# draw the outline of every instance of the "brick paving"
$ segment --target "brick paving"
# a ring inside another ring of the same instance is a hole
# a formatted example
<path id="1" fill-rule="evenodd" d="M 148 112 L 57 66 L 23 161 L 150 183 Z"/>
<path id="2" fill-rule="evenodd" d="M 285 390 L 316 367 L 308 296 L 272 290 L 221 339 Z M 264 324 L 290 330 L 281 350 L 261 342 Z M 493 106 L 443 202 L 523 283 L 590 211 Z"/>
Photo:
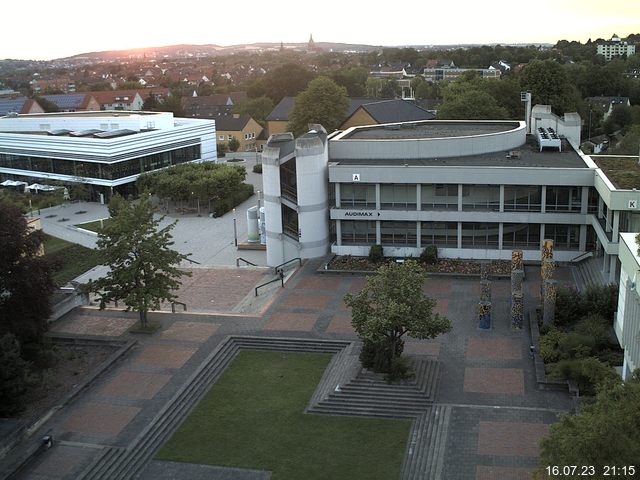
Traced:
<path id="1" fill-rule="evenodd" d="M 491 422 L 485 422 L 481 421 L 479 425 L 478 453 L 484 455 L 517 456 L 526 456 L 535 457 L 539 455 L 539 450 L 538 443 L 541 438 L 548 435 L 549 429 L 548 425 L 540 423 Z"/>
<path id="2" fill-rule="evenodd" d="M 171 376 L 166 374 L 144 373 L 128 371 L 122 371 L 101 389 L 99 393 L 104 396 L 121 397 L 140 399 L 151 399 L 162 389 L 171 378 Z"/>
<path id="3" fill-rule="evenodd" d="M 476 368 L 468 367 L 465 369 L 464 384 L 464 391 L 468 392 L 498 394 L 505 394 L 524 395 L 524 378 L 522 369 L 504 368 Z"/>
<path id="4" fill-rule="evenodd" d="M 152 313 L 151 317 L 162 324 L 161 330 L 152 335 L 131 335 L 126 330 L 138 320 L 135 313 L 77 310 L 53 325 L 56 332 L 100 334 L 112 338 L 134 338 L 140 343 L 124 359 L 103 375 L 75 401 L 58 412 L 42 429 L 79 445 L 56 444 L 51 451 L 38 457 L 20 478 L 57 480 L 74 477 L 99 450 L 79 446 L 83 442 L 126 447 L 133 441 L 226 335 L 239 334 L 324 338 L 354 339 L 350 313 L 342 301 L 344 294 L 362 290 L 366 277 L 315 274 L 319 261 L 308 261 L 272 298 L 259 317 L 203 313 L 230 311 L 250 293 L 266 272 L 240 269 L 196 269 L 181 293 L 188 304 L 188 313 Z M 558 412 L 570 409 L 573 405 L 564 393 L 537 390 L 532 362 L 528 357 L 528 330 L 512 332 L 509 322 L 509 279 L 497 279 L 492 282 L 492 327 L 490 331 L 479 331 L 475 312 L 480 295 L 479 278 L 431 277 L 425 285 L 425 292 L 438 300 L 436 310 L 451 319 L 454 329 L 432 341 L 407 338 L 405 349 L 407 354 L 437 357 L 440 362 L 440 379 L 435 402 L 452 406 L 451 420 L 447 428 L 443 478 L 450 480 L 523 479 L 537 464 L 537 440 L 548 432 L 548 425 L 556 421 Z M 539 271 L 527 268 L 525 308 L 530 309 L 537 301 Z M 55 464 L 54 458 L 63 466 L 44 471 Z"/>
<path id="5" fill-rule="evenodd" d="M 112 405 L 93 403 L 87 403 L 68 418 L 64 424 L 64 428 L 71 432 L 75 432 L 95 435 L 96 434 L 110 436 L 114 436 L 121 432 L 128 423 L 141 411 L 141 407 L 136 407 L 120 405 Z"/>

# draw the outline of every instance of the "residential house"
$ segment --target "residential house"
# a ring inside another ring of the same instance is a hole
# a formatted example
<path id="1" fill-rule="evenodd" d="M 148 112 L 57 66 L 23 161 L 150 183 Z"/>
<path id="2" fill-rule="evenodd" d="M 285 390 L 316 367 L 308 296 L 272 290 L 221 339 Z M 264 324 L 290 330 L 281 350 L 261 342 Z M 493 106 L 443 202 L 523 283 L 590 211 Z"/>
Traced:
<path id="1" fill-rule="evenodd" d="M 112 91 L 108 91 L 92 92 L 92 94 L 99 104 L 101 110 L 117 110 L 138 111 L 142 110 L 143 99 L 137 90 L 114 90 Z"/>
<path id="2" fill-rule="evenodd" d="M 259 141 L 263 130 L 261 125 L 248 115 L 242 115 L 234 114 L 219 117 L 215 119 L 216 125 L 217 143 L 228 143 L 232 138 L 236 138 L 240 144 L 238 151 L 252 151 L 261 150 L 261 145 L 264 141 Z"/>
<path id="3" fill-rule="evenodd" d="M 201 96 L 183 97 L 181 101 L 184 115 L 188 117 L 207 118 L 217 118 L 226 115 L 231 115 L 233 107 L 247 98 L 246 92 L 234 92 L 227 94 L 217 94 L 206 96 Z"/>
<path id="4" fill-rule="evenodd" d="M 101 109 L 100 105 L 93 95 L 92 93 L 77 93 L 73 94 L 45 95 L 42 98 L 56 105 L 60 112 L 98 111 Z"/>
<path id="5" fill-rule="evenodd" d="M 25 114 L 40 113 L 44 113 L 44 110 L 36 100 L 27 98 L 22 96 L 23 97 L 9 98 L 0 98 L 0 117 L 4 116 L 10 113 Z"/>
<path id="6" fill-rule="evenodd" d="M 432 120 L 436 118 L 435 114 L 420 107 L 411 101 L 399 99 L 378 101 L 361 105 L 350 115 L 340 127 L 341 131 L 353 126 L 359 126 L 380 124 L 426 120 Z"/>
<path id="7" fill-rule="evenodd" d="M 591 108 L 601 111 L 603 114 L 603 120 L 607 119 L 612 112 L 616 106 L 631 106 L 630 101 L 628 97 L 606 96 L 601 96 L 597 97 L 589 97 L 585 99 Z"/>

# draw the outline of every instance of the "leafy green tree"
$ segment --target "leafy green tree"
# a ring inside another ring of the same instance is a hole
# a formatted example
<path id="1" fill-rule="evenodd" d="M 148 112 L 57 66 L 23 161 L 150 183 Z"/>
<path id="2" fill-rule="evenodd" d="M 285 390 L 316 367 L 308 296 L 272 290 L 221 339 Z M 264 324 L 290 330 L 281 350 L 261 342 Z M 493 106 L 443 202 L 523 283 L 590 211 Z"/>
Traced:
<path id="1" fill-rule="evenodd" d="M 180 277 L 191 274 L 178 268 L 179 263 L 189 256 L 170 249 L 173 244 L 171 233 L 176 221 L 160 229 L 161 219 L 156 219 L 147 196 L 143 194 L 138 202 L 128 201 L 119 196 L 113 197 L 109 205 L 111 220 L 100 230 L 97 245 L 104 265 L 109 267 L 109 273 L 105 276 L 89 283 L 88 288 L 100 296 L 100 308 L 105 308 L 106 304 L 116 301 L 121 301 L 127 306 L 127 310 L 138 311 L 142 329 L 148 327 L 147 314 L 149 310 L 159 309 L 161 303 L 173 301 L 177 298 L 173 292 L 180 287 Z"/>
<path id="2" fill-rule="evenodd" d="M 578 415 L 563 414 L 558 423 L 552 425 L 550 436 L 541 441 L 540 467 L 537 478 L 579 478 L 568 476 L 548 476 L 544 466 L 553 465 L 584 465 L 594 466 L 599 475 L 605 466 L 612 466 L 637 465 L 637 461 L 640 457 L 640 431 L 637 427 L 640 423 L 640 378 L 637 370 L 634 378 L 623 383 L 619 382 L 602 385 L 593 404 L 587 404 Z M 632 478 L 631 474 L 623 478 Z"/>
<path id="3" fill-rule="evenodd" d="M 626 105 L 616 105 L 613 109 L 611 113 L 604 122 L 603 125 L 605 133 L 610 134 L 619 130 L 622 130 L 631 125 L 633 121 L 632 109 Z"/>
<path id="4" fill-rule="evenodd" d="M 438 109 L 438 119 L 504 119 L 508 117 L 508 113 L 505 109 L 500 107 L 495 99 L 488 91 L 490 82 L 495 82 L 495 80 L 482 79 L 475 74 L 465 75 L 453 82 L 446 85 L 443 94 L 443 102 Z"/>
<path id="5" fill-rule="evenodd" d="M 15 335 L 6 332 L 0 339 L 0 418 L 10 417 L 20 413 L 24 407 L 23 399 L 27 391 L 29 380 L 29 363 L 22 359 L 20 345 Z"/>
<path id="6" fill-rule="evenodd" d="M 161 108 L 161 104 L 154 95 L 149 95 L 144 101 L 142 106 L 142 110 L 145 111 L 159 111 Z"/>
<path id="7" fill-rule="evenodd" d="M 231 140 L 228 141 L 228 150 L 232 152 L 237 152 L 240 146 L 240 143 L 238 139 L 234 136 L 232 136 Z"/>
<path id="8" fill-rule="evenodd" d="M 58 107 L 55 103 L 40 96 L 35 96 L 34 99 L 44 110 L 47 113 L 54 113 L 59 111 Z"/>
<path id="9" fill-rule="evenodd" d="M 306 88 L 309 82 L 313 79 L 315 75 L 302 66 L 293 63 L 289 63 L 278 67 L 266 74 L 264 78 L 247 91 L 252 97 L 267 96 L 277 105 L 284 96 L 295 96 Z"/>
<path id="10" fill-rule="evenodd" d="M 403 336 L 407 334 L 416 339 L 431 339 L 452 329 L 450 320 L 433 311 L 437 301 L 425 296 L 422 289 L 427 276 L 420 265 L 411 259 L 401 264 L 391 263 L 380 267 L 376 275 L 368 278 L 365 287 L 357 294 L 347 294 L 344 298 L 345 304 L 352 308 L 352 324 L 356 332 L 365 344 L 365 348 L 373 347 L 383 358 L 376 362 L 377 370 L 386 371 L 392 367 L 394 360 L 402 351 L 404 343 Z"/>
<path id="11" fill-rule="evenodd" d="M 0 334 L 13 333 L 22 345 L 30 343 L 41 343 L 43 335 L 47 327 L 47 318 L 51 315 L 50 297 L 55 287 L 52 279 L 51 266 L 40 254 L 43 237 L 42 231 L 30 230 L 19 208 L 2 200 L 0 204 L 0 250 L 2 257 L 0 264 Z"/>
<path id="12" fill-rule="evenodd" d="M 373 98 L 382 98 L 382 91 L 385 84 L 384 79 L 372 77 L 367 78 L 365 86 L 366 90 L 366 96 Z"/>
<path id="13" fill-rule="evenodd" d="M 331 79 L 337 84 L 346 88 L 349 97 L 362 97 L 366 96 L 366 84 L 368 76 L 368 70 L 362 67 L 350 67 L 352 68 L 340 69 L 331 73 Z"/>
<path id="14" fill-rule="evenodd" d="M 237 113 L 241 115 L 247 115 L 251 117 L 264 127 L 266 124 L 266 117 L 270 114 L 274 107 L 273 101 L 268 97 L 263 96 L 256 98 L 249 98 L 238 105 L 234 107 L 234 113 Z"/>
<path id="15" fill-rule="evenodd" d="M 329 133 L 338 128 L 343 121 L 349 105 L 346 89 L 338 85 L 327 77 L 318 77 L 310 82 L 308 88 L 296 97 L 294 108 L 290 114 L 289 130 L 297 136 L 306 132 L 308 124 L 313 123 L 322 124 Z"/>
<path id="16" fill-rule="evenodd" d="M 640 125 L 634 125 L 624 136 L 618 145 L 611 149 L 611 153 L 617 154 L 628 155 L 637 155 L 640 150 Z"/>
<path id="17" fill-rule="evenodd" d="M 562 115 L 566 112 L 576 111 L 579 96 L 576 89 L 570 84 L 566 73 L 563 67 L 557 62 L 553 60 L 534 60 L 525 67 L 520 75 L 520 83 L 523 89 L 532 92 L 532 99 L 534 104 L 540 104 L 551 105 L 553 110 L 558 114 Z"/>

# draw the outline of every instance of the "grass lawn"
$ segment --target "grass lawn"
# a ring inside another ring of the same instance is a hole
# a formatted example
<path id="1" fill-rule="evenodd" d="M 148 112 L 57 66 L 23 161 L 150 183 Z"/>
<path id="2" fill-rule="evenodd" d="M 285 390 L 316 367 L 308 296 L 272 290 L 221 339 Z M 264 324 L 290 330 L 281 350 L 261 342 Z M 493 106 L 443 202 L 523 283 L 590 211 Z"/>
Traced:
<path id="1" fill-rule="evenodd" d="M 200 402 L 178 430 L 157 454 L 156 459 L 273 471 L 272 480 L 341 480 L 387 480 L 399 478 L 411 424 L 411 420 L 329 416 L 302 413 L 331 357 L 327 354 L 263 352 L 245 350 L 240 352 L 232 364 L 204 398 Z"/>
<path id="2" fill-rule="evenodd" d="M 100 231 L 101 227 L 101 220 L 96 220 L 98 221 L 94 221 L 75 225 L 75 226 L 80 228 L 98 233 Z M 107 225 L 110 220 L 111 219 L 104 219 L 102 222 L 103 227 L 106 223 Z"/>
<path id="3" fill-rule="evenodd" d="M 51 259 L 57 266 L 53 276 L 54 281 L 57 285 L 61 286 L 99 264 L 96 251 L 49 235 L 45 235 L 44 247 L 45 253 L 45 257 Z"/>

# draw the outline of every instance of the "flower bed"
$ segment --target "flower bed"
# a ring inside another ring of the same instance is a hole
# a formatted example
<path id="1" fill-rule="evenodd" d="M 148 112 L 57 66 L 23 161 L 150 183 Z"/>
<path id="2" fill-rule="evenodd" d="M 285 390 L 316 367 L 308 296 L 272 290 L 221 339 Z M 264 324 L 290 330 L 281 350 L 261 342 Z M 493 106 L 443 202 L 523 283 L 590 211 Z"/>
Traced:
<path id="1" fill-rule="evenodd" d="M 479 275 L 482 262 L 470 260 L 452 259 L 439 259 L 433 264 L 422 263 L 422 265 L 428 273 L 450 274 Z M 360 257 L 345 255 L 343 256 L 335 256 L 327 265 L 327 270 L 348 271 L 375 271 L 384 263 L 395 262 L 394 258 L 386 258 L 384 262 L 378 263 L 371 262 L 367 257 Z M 510 275 L 511 269 L 511 261 L 499 260 L 501 261 L 491 261 L 491 275 Z"/>

